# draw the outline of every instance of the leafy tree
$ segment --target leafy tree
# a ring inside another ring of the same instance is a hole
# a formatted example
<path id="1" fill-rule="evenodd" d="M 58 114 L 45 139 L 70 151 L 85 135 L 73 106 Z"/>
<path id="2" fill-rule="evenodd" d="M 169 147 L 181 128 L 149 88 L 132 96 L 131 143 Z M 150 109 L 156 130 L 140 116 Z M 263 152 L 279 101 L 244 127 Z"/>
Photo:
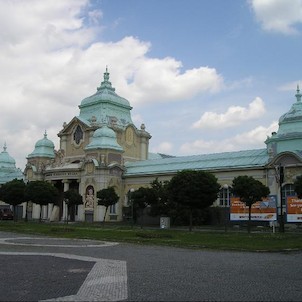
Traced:
<path id="1" fill-rule="evenodd" d="M 133 219 L 136 223 L 138 217 L 140 216 L 142 217 L 141 222 L 141 229 L 143 226 L 143 214 L 144 210 L 156 197 L 155 192 L 152 188 L 140 187 L 139 189 L 131 193 L 131 199 L 133 210 Z"/>
<path id="2" fill-rule="evenodd" d="M 163 182 L 158 180 L 158 178 L 155 179 L 155 180 L 151 182 L 151 189 L 153 192 L 153 194 L 148 194 L 150 198 L 147 201 L 151 208 L 150 211 L 150 215 L 155 216 L 162 215 L 166 215 L 170 216 L 170 212 L 173 207 L 169 199 L 168 192 L 167 187 L 168 189 L 168 181 Z"/>
<path id="3" fill-rule="evenodd" d="M 0 199 L 6 203 L 7 203 L 13 206 L 14 212 L 14 220 L 17 220 L 16 206 L 26 201 L 25 196 L 25 189 L 26 185 L 23 180 L 14 179 L 14 180 L 8 182 L 4 184 L 0 187 Z"/>
<path id="4" fill-rule="evenodd" d="M 301 200 L 302 196 L 302 175 L 301 175 L 297 177 L 294 183 L 294 189 L 297 194 L 298 198 L 300 198 Z"/>
<path id="5" fill-rule="evenodd" d="M 67 205 L 67 224 L 68 222 L 68 217 L 70 213 L 71 208 L 74 206 L 79 205 L 83 203 L 82 197 L 79 193 L 72 189 L 71 190 L 65 191 L 63 195 L 64 198 Z"/>
<path id="6" fill-rule="evenodd" d="M 257 180 L 250 176 L 244 175 L 246 176 L 240 176 L 236 177 L 233 179 L 232 188 L 233 193 L 240 198 L 240 201 L 244 202 L 248 207 L 249 211 L 248 230 L 249 234 L 250 233 L 251 227 L 251 208 L 254 203 L 261 200 L 269 195 L 270 191 L 268 187 L 263 184 L 258 180 Z"/>
<path id="7" fill-rule="evenodd" d="M 105 211 L 103 221 L 104 224 L 105 222 L 106 215 L 107 213 L 108 207 L 117 203 L 119 199 L 119 197 L 115 191 L 114 187 L 108 187 L 97 192 L 98 205 L 101 205 L 105 207 L 106 208 Z"/>
<path id="8" fill-rule="evenodd" d="M 49 203 L 53 203 L 57 204 L 58 200 L 59 193 L 56 187 L 55 187 L 51 184 L 45 181 L 33 181 L 28 183 L 25 189 L 25 197 L 27 201 L 32 201 L 32 202 L 40 205 L 41 206 L 46 205 Z M 41 220 L 42 210 L 40 213 L 40 222 Z"/>
<path id="9" fill-rule="evenodd" d="M 188 170 L 184 170 L 178 172 L 170 181 L 168 187 L 169 194 L 171 199 L 172 200 L 183 207 L 189 211 L 189 230 L 192 230 L 193 215 L 193 211 L 199 209 L 204 209 L 210 206 L 217 198 L 220 187 L 215 176 L 208 172 L 202 171 Z"/>

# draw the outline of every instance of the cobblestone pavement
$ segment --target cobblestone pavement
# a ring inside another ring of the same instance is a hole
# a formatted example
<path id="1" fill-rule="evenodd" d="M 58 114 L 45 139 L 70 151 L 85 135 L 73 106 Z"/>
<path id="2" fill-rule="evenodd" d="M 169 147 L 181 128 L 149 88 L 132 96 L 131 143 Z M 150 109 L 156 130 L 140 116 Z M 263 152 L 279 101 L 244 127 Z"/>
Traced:
<path id="1" fill-rule="evenodd" d="M 163 247 L 122 244 L 116 244 L 86 240 L 73 240 L 49 238 L 34 236 L 21 236 L 16 234 L 0 232 L 0 301 L 159 301 L 302 301 L 302 253 L 262 253 L 207 251 Z"/>

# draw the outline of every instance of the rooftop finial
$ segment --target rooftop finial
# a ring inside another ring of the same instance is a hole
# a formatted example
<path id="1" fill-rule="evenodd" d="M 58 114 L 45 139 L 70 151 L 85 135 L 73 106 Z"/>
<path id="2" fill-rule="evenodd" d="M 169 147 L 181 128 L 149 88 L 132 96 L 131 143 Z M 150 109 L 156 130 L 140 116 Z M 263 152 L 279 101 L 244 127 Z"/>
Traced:
<path id="1" fill-rule="evenodd" d="M 104 74 L 104 82 L 108 82 L 109 81 L 109 77 L 108 68 L 106 64 L 106 72 Z"/>
<path id="2" fill-rule="evenodd" d="M 301 102 L 301 100 L 302 94 L 300 93 L 299 84 L 297 86 L 297 91 L 295 92 L 297 92 L 295 96 L 296 96 L 297 100 L 297 102 Z"/>
<path id="3" fill-rule="evenodd" d="M 5 141 L 3 148 L 4 152 L 6 152 L 7 146 L 6 147 L 6 143 Z"/>
<path id="4" fill-rule="evenodd" d="M 45 129 L 44 138 L 47 138 L 47 131 Z"/>
<path id="5" fill-rule="evenodd" d="M 109 76 L 108 67 L 106 64 L 106 72 L 104 74 L 104 81 L 102 82 L 101 83 L 100 87 L 97 88 L 97 91 L 99 91 L 104 89 L 108 89 L 112 91 L 115 91 L 115 88 L 113 88 L 111 82 L 109 80 Z"/>

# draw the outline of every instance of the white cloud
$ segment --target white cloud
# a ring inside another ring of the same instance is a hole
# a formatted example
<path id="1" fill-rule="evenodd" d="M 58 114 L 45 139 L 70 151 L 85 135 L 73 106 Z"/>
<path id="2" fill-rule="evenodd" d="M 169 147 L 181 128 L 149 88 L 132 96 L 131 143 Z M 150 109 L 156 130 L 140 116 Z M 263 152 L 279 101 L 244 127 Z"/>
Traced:
<path id="1" fill-rule="evenodd" d="M 139 102 L 150 102 L 166 100 L 174 101 L 187 99 L 191 98 L 200 93 L 207 92 L 218 92 L 223 86 L 223 78 L 218 74 L 214 68 L 205 67 L 201 67 L 188 70 L 181 74 L 179 69 L 182 67 L 181 62 L 177 61 L 173 58 L 166 57 L 168 58 L 160 59 L 144 58 L 144 60 L 138 60 L 134 63 L 137 67 L 133 76 L 133 82 L 128 86 L 129 92 L 133 95 L 133 99 Z"/>
<path id="2" fill-rule="evenodd" d="M 174 155 L 172 154 L 173 148 L 173 144 L 169 142 L 163 142 L 161 143 L 155 147 L 152 148 L 151 152 L 158 153 L 169 154 Z"/>
<path id="3" fill-rule="evenodd" d="M 223 86 L 223 79 L 214 68 L 198 67 L 181 72 L 182 63 L 171 57 L 160 59 L 147 57 L 151 44 L 132 37 L 127 37 L 115 42 L 100 42 L 101 32 L 104 28 L 101 24 L 103 12 L 92 9 L 88 0 L 62 0 L 58 1 L 22 0 L 2 0 L 0 4 L 0 81 L 1 101 L 0 124 L 0 149 L 6 140 L 9 154 L 16 159 L 18 167 L 24 168 L 27 155 L 32 152 L 36 141 L 42 138 L 45 130 L 58 149 L 58 139 L 56 135 L 60 130 L 64 121 L 68 122 L 79 113 L 78 106 L 83 98 L 94 93 L 102 80 L 102 74 L 108 64 L 112 83 L 118 94 L 129 99 L 132 106 L 148 102 L 179 100 L 184 100 L 201 93 L 216 92 Z"/>
<path id="4" fill-rule="evenodd" d="M 247 108 L 239 106 L 233 106 L 229 107 L 225 113 L 220 114 L 213 112 L 206 112 L 202 115 L 200 119 L 193 124 L 193 128 L 203 129 L 216 128 L 222 128 L 233 127 L 238 125 L 245 121 L 250 120 L 256 119 L 262 116 L 265 112 L 265 108 L 264 103 L 261 98 L 257 97 L 248 105 Z"/>
<path id="5" fill-rule="evenodd" d="M 285 34 L 297 34 L 298 32 L 297 28 L 294 26 L 302 23 L 302 0 L 251 0 L 250 2 L 252 9 L 253 9 L 257 19 L 261 24 L 264 30 L 269 31 L 275 32 L 279 32 Z"/>
<path id="6" fill-rule="evenodd" d="M 265 146 L 264 142 L 268 136 L 270 136 L 272 132 L 278 130 L 278 123 L 279 122 L 275 121 L 267 127 L 259 126 L 252 130 L 247 132 L 243 133 L 221 140 L 212 140 L 208 141 L 201 139 L 190 143 L 186 143 L 182 145 L 180 149 L 181 153 L 185 154 L 189 154 L 212 153 L 233 151 L 253 149 L 264 148 Z"/>
<path id="7" fill-rule="evenodd" d="M 302 80 L 297 80 L 297 81 L 286 83 L 282 85 L 278 88 L 281 91 L 288 91 L 292 92 L 296 91 L 297 87 L 298 84 L 300 88 L 301 91 L 302 84 Z"/>

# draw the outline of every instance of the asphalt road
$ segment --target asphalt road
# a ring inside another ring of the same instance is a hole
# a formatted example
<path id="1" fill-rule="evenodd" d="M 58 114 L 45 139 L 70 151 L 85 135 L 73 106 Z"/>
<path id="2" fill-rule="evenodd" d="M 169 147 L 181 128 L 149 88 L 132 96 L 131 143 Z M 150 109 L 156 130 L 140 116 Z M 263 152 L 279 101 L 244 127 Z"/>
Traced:
<path id="1" fill-rule="evenodd" d="M 126 244 L 113 244 L 101 242 L 82 240 L 66 240 L 33 236 L 24 236 L 17 234 L 0 232 L 0 301 L 117 301 L 121 300 L 130 301 L 302 301 L 302 253 L 260 253 L 195 250 L 165 247 L 145 246 Z"/>

